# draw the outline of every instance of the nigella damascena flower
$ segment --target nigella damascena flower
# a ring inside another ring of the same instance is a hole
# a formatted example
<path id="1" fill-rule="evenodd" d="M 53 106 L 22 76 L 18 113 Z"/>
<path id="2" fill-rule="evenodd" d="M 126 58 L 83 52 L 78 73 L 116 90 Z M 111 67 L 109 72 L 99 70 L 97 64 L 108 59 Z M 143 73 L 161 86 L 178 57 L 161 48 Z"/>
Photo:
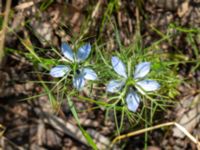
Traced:
<path id="1" fill-rule="evenodd" d="M 85 84 L 85 80 L 97 80 L 97 75 L 93 69 L 86 67 L 79 67 L 81 66 L 80 63 L 84 61 L 88 58 L 89 55 L 91 50 L 91 46 L 90 44 L 86 44 L 79 48 L 77 52 L 78 53 L 73 52 L 71 48 L 69 47 L 67 43 L 62 43 L 61 48 L 61 50 L 64 56 L 72 63 L 74 67 L 71 68 L 69 65 L 59 65 L 55 67 L 54 67 L 50 70 L 50 74 L 51 76 L 56 78 L 59 77 L 67 76 L 73 68 L 73 87 L 80 91 L 84 86 Z"/>
<path id="2" fill-rule="evenodd" d="M 146 94 L 148 92 L 154 91 L 160 88 L 160 84 L 157 81 L 146 79 L 143 78 L 150 72 L 150 62 L 143 62 L 136 65 L 133 75 L 134 85 L 137 90 L 142 94 Z M 121 91 L 124 86 L 125 85 L 128 78 L 127 72 L 126 71 L 126 67 L 125 65 L 118 57 L 114 56 L 111 60 L 112 66 L 114 70 L 120 77 L 120 79 L 116 80 L 111 80 L 108 84 L 106 90 L 107 91 L 113 93 L 115 93 Z M 127 106 L 129 110 L 135 112 L 139 106 L 140 100 L 140 98 L 136 92 L 136 91 L 131 88 L 130 88 L 126 96 L 126 100 Z"/>

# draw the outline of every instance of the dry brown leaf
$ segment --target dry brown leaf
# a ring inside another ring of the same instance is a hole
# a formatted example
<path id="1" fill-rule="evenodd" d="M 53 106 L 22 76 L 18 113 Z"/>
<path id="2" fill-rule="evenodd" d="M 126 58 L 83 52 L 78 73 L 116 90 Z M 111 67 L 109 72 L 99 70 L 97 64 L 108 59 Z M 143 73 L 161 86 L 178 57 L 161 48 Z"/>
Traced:
<path id="1" fill-rule="evenodd" d="M 183 109 L 182 112 L 185 112 L 181 114 L 178 120 L 180 121 L 178 123 L 184 127 L 187 131 L 191 133 L 195 127 L 196 125 L 200 123 L 200 103 L 199 103 L 195 105 L 188 111 L 187 112 L 184 110 L 185 108 L 181 108 Z M 173 136 L 181 138 L 184 138 L 185 137 L 185 133 L 184 135 L 177 127 L 174 127 L 173 130 Z M 184 100 L 186 104 L 187 102 L 188 107 L 187 108 L 188 108 L 190 104 L 191 106 L 193 102 L 197 100 L 195 99 L 200 99 L 200 95 L 197 95 L 194 99 L 193 97 L 193 101 L 190 101 L 190 99 L 186 100 Z M 188 102 L 189 100 L 189 104 Z"/>
<path id="2" fill-rule="evenodd" d="M 178 12 L 177 13 L 179 17 L 185 16 L 183 15 L 186 14 L 186 13 L 189 9 L 189 1 L 188 0 L 183 3 L 181 5 L 178 9 Z"/>

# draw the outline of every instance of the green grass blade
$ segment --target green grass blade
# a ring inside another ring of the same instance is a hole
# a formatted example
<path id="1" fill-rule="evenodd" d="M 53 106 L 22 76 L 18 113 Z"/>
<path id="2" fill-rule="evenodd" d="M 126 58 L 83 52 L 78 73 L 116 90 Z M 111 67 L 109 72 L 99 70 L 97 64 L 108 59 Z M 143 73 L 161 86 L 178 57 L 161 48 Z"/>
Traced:
<path id="1" fill-rule="evenodd" d="M 81 131 L 83 135 L 86 139 L 88 143 L 94 150 L 98 150 L 98 149 L 92 138 L 82 127 L 80 123 L 80 121 L 76 110 L 74 106 L 73 102 L 70 97 L 71 96 L 67 96 L 68 103 L 72 113 L 74 117 L 78 124 L 79 128 Z"/>

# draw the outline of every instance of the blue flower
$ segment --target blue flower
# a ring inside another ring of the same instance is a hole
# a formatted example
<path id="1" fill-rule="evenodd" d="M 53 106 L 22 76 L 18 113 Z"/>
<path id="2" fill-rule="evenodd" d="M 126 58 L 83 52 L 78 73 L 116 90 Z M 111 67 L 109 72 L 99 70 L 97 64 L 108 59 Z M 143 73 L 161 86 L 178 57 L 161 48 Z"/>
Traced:
<path id="1" fill-rule="evenodd" d="M 143 79 L 150 71 L 150 62 L 143 62 L 136 65 L 135 70 L 133 74 L 133 78 L 135 82 L 135 88 L 142 94 L 146 94 L 147 92 L 151 92 L 159 89 L 160 88 L 160 84 L 156 81 L 147 79 Z M 124 86 L 125 85 L 128 78 L 127 71 L 126 73 L 126 68 L 125 64 L 118 58 L 119 57 L 113 56 L 111 60 L 112 66 L 114 70 L 120 77 L 120 79 L 116 80 L 112 80 L 107 84 L 106 91 L 108 92 L 115 93 L 121 91 Z M 135 112 L 139 106 L 140 100 L 141 102 L 140 98 L 136 92 L 131 88 L 130 88 L 127 95 L 126 96 L 126 100 L 127 106 L 129 110 Z"/>
<path id="2" fill-rule="evenodd" d="M 84 67 L 80 67 L 80 63 L 84 61 L 88 58 L 89 55 L 91 50 L 91 46 L 90 44 L 86 44 L 79 48 L 77 52 L 78 53 L 74 53 L 67 43 L 62 43 L 61 48 L 61 50 L 64 56 L 73 64 L 74 64 L 75 68 L 73 78 L 73 87 L 80 91 L 84 87 L 85 83 L 85 80 L 97 80 L 97 75 L 94 70 L 90 69 L 92 68 Z M 56 78 L 59 77 L 67 76 L 70 72 L 72 70 L 70 66 L 68 65 L 59 65 L 55 67 L 54 67 L 50 70 L 50 74 L 51 76 Z M 74 70 L 74 67 L 72 67 L 73 68 Z M 79 65 L 76 65 L 77 64 Z"/>

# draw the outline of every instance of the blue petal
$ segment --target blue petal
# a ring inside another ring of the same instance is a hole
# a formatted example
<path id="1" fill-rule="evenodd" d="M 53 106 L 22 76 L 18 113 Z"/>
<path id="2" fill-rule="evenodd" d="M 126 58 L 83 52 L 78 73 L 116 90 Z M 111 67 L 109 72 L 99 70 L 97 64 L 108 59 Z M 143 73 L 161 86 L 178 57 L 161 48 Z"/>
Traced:
<path id="1" fill-rule="evenodd" d="M 71 69 L 70 68 L 70 67 L 63 65 L 59 65 L 55 67 L 53 67 L 50 71 L 50 75 L 53 77 L 63 77 L 64 75 L 69 73 Z"/>
<path id="2" fill-rule="evenodd" d="M 111 60 L 113 68 L 117 74 L 118 74 L 126 78 L 127 78 L 126 69 L 125 65 L 124 64 L 118 57 L 114 56 L 114 58 L 113 56 Z"/>
<path id="3" fill-rule="evenodd" d="M 131 111 L 136 112 L 137 108 L 139 107 L 140 99 L 138 95 L 132 90 L 131 90 L 126 97 L 126 101 L 128 109 Z"/>
<path id="4" fill-rule="evenodd" d="M 125 83 L 125 81 L 121 80 L 111 80 L 108 84 L 106 88 L 106 91 L 111 93 L 115 93 L 120 91 L 124 85 Z"/>
<path id="5" fill-rule="evenodd" d="M 77 61 L 79 62 L 83 61 L 88 58 L 89 55 L 91 50 L 91 46 L 88 42 L 88 44 L 86 44 L 78 49 L 77 56 Z"/>
<path id="6" fill-rule="evenodd" d="M 96 72 L 89 68 L 84 68 L 83 70 L 84 78 L 88 80 L 97 80 L 97 74 L 95 73 Z"/>
<path id="7" fill-rule="evenodd" d="M 81 91 L 85 84 L 85 80 L 83 75 L 81 74 L 77 74 L 79 75 L 75 75 L 75 77 L 73 79 L 73 84 L 74 88 L 75 88 L 79 91 Z"/>
<path id="8" fill-rule="evenodd" d="M 135 70 L 134 77 L 136 79 L 145 77 L 149 72 L 150 70 L 150 64 L 151 66 L 150 62 L 143 62 L 137 65 Z"/>
<path id="9" fill-rule="evenodd" d="M 61 48 L 61 50 L 64 56 L 68 59 L 72 61 L 74 61 L 74 54 L 72 50 L 67 43 L 62 43 Z"/>
<path id="10" fill-rule="evenodd" d="M 143 81 L 139 81 L 136 83 L 136 87 L 140 93 L 141 92 L 143 94 L 145 94 L 145 90 L 147 92 L 158 90 L 160 88 L 160 84 L 156 81 L 152 80 L 141 80 Z M 137 87 L 138 86 L 140 87 Z"/>

